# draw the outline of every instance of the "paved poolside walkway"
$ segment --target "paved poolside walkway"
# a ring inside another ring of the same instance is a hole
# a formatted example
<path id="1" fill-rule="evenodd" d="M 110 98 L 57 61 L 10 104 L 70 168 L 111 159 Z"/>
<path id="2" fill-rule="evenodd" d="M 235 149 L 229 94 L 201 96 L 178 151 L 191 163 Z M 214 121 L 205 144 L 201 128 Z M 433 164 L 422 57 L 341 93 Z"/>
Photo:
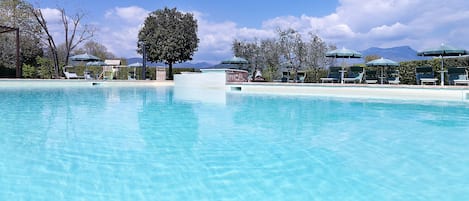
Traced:
<path id="1" fill-rule="evenodd" d="M 363 84 L 333 84 L 329 83 L 325 84 L 319 83 L 300 83 L 256 82 L 249 82 L 237 83 L 231 82 L 226 85 L 226 91 L 265 94 L 296 95 L 307 95 L 333 97 L 350 98 L 383 99 L 408 100 L 423 100 L 428 101 L 437 100 L 444 101 L 469 102 L 469 86 L 453 86 L 425 85 L 415 85 Z"/>
<path id="2" fill-rule="evenodd" d="M 424 88 L 429 89 L 427 88 L 440 89 L 469 89 L 469 85 L 447 85 L 443 86 L 439 85 L 416 85 L 398 84 L 400 85 L 394 84 L 353 84 L 349 83 L 344 84 L 336 83 L 309 83 L 275 82 L 230 82 L 226 84 L 229 85 L 237 84 L 246 85 L 258 85 L 263 86 L 261 85 L 274 86 L 321 86 L 338 87 L 358 87 L 381 88 Z"/>
<path id="3" fill-rule="evenodd" d="M 167 81 L 145 80 L 95 80 L 73 79 L 0 79 L 0 86 L 26 86 L 30 87 L 53 86 L 90 86 L 94 85 L 115 86 L 173 86 L 175 82 L 171 81 Z"/>

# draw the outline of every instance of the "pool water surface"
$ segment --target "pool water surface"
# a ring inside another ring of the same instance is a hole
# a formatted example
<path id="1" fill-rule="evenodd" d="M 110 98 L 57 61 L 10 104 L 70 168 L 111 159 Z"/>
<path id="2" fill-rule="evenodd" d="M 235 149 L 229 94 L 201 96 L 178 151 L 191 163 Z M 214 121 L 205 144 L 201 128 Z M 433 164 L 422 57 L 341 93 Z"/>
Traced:
<path id="1" fill-rule="evenodd" d="M 426 200 L 469 200 L 469 108 L 468 104 L 399 102 L 300 96 L 254 95 L 239 93 L 226 93 L 222 102 L 185 100 L 171 87 L 80 87 L 58 88 L 33 89 L 16 88 L 0 89 L 0 200 Z"/>

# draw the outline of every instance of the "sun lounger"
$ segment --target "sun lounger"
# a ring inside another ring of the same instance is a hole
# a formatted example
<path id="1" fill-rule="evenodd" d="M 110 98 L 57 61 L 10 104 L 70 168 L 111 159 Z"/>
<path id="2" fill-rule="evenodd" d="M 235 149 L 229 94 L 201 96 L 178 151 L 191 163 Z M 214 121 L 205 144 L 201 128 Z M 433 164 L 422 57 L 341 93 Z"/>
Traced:
<path id="1" fill-rule="evenodd" d="M 458 84 L 468 84 L 469 82 L 467 69 L 464 67 L 449 67 L 448 70 L 449 84 L 455 85 Z"/>
<path id="2" fill-rule="evenodd" d="M 387 79 L 387 83 L 390 84 L 400 84 L 400 75 L 398 70 L 388 70 L 387 73 L 388 78 Z"/>
<path id="3" fill-rule="evenodd" d="M 74 72 L 64 72 L 65 77 L 68 79 L 77 79 L 84 78 L 83 76 L 79 76 Z"/>
<path id="4" fill-rule="evenodd" d="M 467 80 L 454 80 L 454 85 L 462 84 L 469 85 L 469 79 L 465 79 Z"/>
<path id="5" fill-rule="evenodd" d="M 391 84 L 400 84 L 400 77 L 393 77 L 395 78 L 388 79 L 388 83 Z"/>
<path id="6" fill-rule="evenodd" d="M 131 71 L 132 72 L 128 72 L 128 80 L 136 80 L 136 76 L 135 72 Z"/>
<path id="7" fill-rule="evenodd" d="M 439 79 L 433 78 L 420 78 L 420 81 L 421 85 L 425 85 L 425 83 L 433 83 L 431 84 L 436 85 L 436 81 Z"/>
<path id="8" fill-rule="evenodd" d="M 416 81 L 418 85 L 423 85 L 426 83 L 433 83 L 435 86 L 437 80 L 439 80 L 434 77 L 434 72 L 432 67 L 428 66 L 424 66 L 420 67 L 417 67 L 416 70 Z"/>
<path id="9" fill-rule="evenodd" d="M 377 71 L 373 70 L 374 71 L 366 71 L 365 79 L 365 83 L 370 84 L 374 84 L 378 83 L 377 75 Z"/>
<path id="10" fill-rule="evenodd" d="M 363 78 L 363 74 L 365 73 L 361 72 L 363 73 L 359 73 L 356 77 L 349 78 L 351 77 L 344 78 L 343 80 L 345 83 L 350 82 L 357 83 L 361 83 Z"/>
<path id="11" fill-rule="evenodd" d="M 289 82 L 290 78 L 290 72 L 285 71 L 281 73 L 283 74 L 282 75 L 281 82 Z"/>
<path id="12" fill-rule="evenodd" d="M 355 66 L 353 66 L 349 68 L 349 72 L 347 77 L 342 80 L 346 83 L 348 82 L 359 83 L 361 83 L 362 82 L 365 71 L 363 67 Z"/>
<path id="13" fill-rule="evenodd" d="M 330 82 L 334 83 L 335 82 L 339 82 L 340 80 L 340 76 L 341 76 L 339 71 L 343 68 L 340 67 L 329 67 L 328 76 L 325 78 L 320 78 L 320 79 L 322 83 L 326 82 Z"/>
<path id="14" fill-rule="evenodd" d="M 84 74 L 84 79 L 91 80 L 95 79 L 94 75 L 92 71 L 85 71 Z"/>
<path id="15" fill-rule="evenodd" d="M 302 83 L 304 83 L 306 76 L 306 72 L 302 71 L 298 71 L 297 74 L 297 82 Z"/>

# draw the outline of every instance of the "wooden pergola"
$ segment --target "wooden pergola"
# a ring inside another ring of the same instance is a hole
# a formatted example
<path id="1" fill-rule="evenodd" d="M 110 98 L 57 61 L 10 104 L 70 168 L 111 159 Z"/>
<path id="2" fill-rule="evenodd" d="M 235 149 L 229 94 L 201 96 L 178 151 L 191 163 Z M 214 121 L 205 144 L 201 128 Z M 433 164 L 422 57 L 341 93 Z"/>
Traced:
<path id="1" fill-rule="evenodd" d="M 10 32 L 16 31 L 16 76 L 17 78 L 21 78 L 22 76 L 22 71 L 20 63 L 20 45 L 19 32 L 19 28 L 16 28 L 5 26 L 0 25 L 0 34 Z"/>

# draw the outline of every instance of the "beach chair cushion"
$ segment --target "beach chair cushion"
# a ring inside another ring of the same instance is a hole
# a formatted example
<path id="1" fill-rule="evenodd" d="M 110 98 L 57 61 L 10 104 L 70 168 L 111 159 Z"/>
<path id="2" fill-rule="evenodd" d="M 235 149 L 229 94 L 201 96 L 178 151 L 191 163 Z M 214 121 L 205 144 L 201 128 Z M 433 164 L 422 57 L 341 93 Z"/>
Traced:
<path id="1" fill-rule="evenodd" d="M 64 72 L 65 77 L 68 79 L 78 79 L 79 78 L 77 74 L 74 72 Z"/>

